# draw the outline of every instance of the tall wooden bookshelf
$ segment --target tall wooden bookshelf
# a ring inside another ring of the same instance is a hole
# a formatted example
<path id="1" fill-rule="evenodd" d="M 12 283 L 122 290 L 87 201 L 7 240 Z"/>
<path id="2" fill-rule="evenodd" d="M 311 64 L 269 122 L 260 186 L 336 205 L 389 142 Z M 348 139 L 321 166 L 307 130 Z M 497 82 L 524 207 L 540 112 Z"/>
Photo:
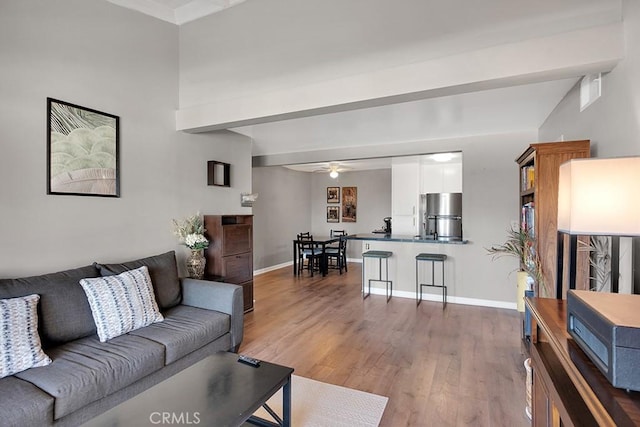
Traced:
<path id="1" fill-rule="evenodd" d="M 557 262 L 557 227 L 559 166 L 563 163 L 574 158 L 590 158 L 590 140 L 573 141 L 531 144 L 516 160 L 519 166 L 519 208 L 521 225 L 529 230 L 536 238 L 536 250 L 541 261 L 543 277 L 550 294 L 545 294 L 540 289 L 535 290 L 536 296 L 549 297 L 555 297 Z M 576 289 L 589 289 L 589 257 L 587 251 L 579 251 L 577 255 L 577 266 Z M 563 246 L 568 249 L 568 243 Z"/>

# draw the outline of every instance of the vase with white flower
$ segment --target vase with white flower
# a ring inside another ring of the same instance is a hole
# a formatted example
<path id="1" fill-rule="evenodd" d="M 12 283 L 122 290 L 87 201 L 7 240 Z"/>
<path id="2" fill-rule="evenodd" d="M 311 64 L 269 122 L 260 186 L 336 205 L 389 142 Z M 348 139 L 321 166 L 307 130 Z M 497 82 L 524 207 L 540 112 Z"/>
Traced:
<path id="1" fill-rule="evenodd" d="M 181 243 L 191 250 L 191 253 L 187 260 L 187 270 L 190 278 L 202 279 L 204 275 L 206 261 L 202 251 L 209 246 L 209 242 L 204 235 L 205 230 L 203 224 L 202 218 L 199 212 L 179 221 L 173 219 L 174 231 L 174 235 L 176 235 Z"/>

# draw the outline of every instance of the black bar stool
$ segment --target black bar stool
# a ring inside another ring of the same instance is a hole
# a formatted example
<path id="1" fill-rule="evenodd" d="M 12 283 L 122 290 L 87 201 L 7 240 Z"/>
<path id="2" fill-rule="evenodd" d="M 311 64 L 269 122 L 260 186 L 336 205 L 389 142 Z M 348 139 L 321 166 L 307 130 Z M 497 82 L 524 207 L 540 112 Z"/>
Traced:
<path id="1" fill-rule="evenodd" d="M 384 282 L 386 286 L 386 294 L 387 302 L 390 300 L 393 288 L 393 282 L 388 279 L 389 266 L 388 259 L 394 254 L 389 251 L 382 251 L 370 250 L 362 254 L 363 259 L 362 266 L 362 286 L 363 300 L 370 295 L 371 286 L 371 282 Z M 368 258 L 379 259 L 379 279 L 368 279 L 368 292 L 365 294 L 365 260 Z M 382 279 L 382 261 L 384 258 L 386 265 L 385 276 L 385 280 Z"/>
<path id="2" fill-rule="evenodd" d="M 442 288 L 443 296 L 443 310 L 446 306 L 447 302 L 447 288 L 445 284 L 444 265 L 447 255 L 443 254 L 420 253 L 415 257 L 416 261 L 416 295 L 417 305 L 419 305 L 422 300 L 422 287 L 425 286 Z M 431 268 L 432 278 L 431 283 L 424 284 L 419 282 L 419 261 L 431 261 Z M 442 285 L 435 284 L 435 263 L 440 261 L 442 268 Z"/>

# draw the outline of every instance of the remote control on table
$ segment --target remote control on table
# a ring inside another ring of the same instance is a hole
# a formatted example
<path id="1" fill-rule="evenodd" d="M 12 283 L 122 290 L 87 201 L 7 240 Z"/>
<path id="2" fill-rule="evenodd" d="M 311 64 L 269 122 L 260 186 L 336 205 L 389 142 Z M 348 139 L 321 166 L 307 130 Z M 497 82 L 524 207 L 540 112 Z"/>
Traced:
<path id="1" fill-rule="evenodd" d="M 239 355 L 238 362 L 244 363 L 252 366 L 257 367 L 260 365 L 260 360 L 244 355 Z"/>

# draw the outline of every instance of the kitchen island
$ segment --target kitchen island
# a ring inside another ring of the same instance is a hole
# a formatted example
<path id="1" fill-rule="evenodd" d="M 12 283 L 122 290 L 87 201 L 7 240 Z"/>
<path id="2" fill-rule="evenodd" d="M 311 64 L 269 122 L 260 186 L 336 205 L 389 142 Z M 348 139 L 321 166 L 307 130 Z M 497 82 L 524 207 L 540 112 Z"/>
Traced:
<path id="1" fill-rule="evenodd" d="M 445 280 L 451 296 L 451 302 L 456 302 L 456 282 L 462 279 L 462 266 L 455 264 L 463 258 L 461 255 L 468 240 L 435 240 L 431 238 L 422 238 L 418 236 L 376 233 L 364 234 L 359 234 L 346 237 L 352 242 L 360 241 L 362 245 L 360 253 L 372 250 L 393 252 L 393 256 L 389 260 L 389 280 L 393 281 L 393 296 L 416 299 L 416 255 L 423 253 L 430 253 L 448 255 L 445 264 Z M 423 288 L 423 300 L 442 301 L 441 291 L 436 289 Z M 431 263 L 420 263 L 420 274 L 421 284 L 431 280 Z M 367 263 L 364 274 L 365 280 L 378 278 L 378 263 Z M 371 287 L 371 294 L 385 295 L 386 290 L 383 284 L 376 284 Z M 439 267 L 435 269 L 435 283 L 442 283 L 442 271 Z"/>

